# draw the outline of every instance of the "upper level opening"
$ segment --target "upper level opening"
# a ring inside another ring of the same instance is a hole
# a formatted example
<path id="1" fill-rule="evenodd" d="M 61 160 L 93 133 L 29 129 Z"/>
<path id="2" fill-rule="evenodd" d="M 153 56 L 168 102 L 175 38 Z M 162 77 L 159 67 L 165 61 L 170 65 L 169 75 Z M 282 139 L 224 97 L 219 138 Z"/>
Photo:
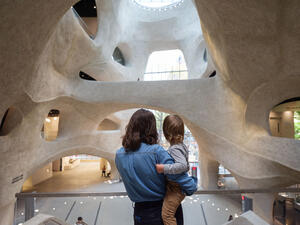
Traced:
<path id="1" fill-rule="evenodd" d="M 82 27 L 90 37 L 90 38 L 94 39 L 95 35 L 96 36 L 98 24 L 97 19 L 97 8 L 95 0 L 82 0 L 78 2 L 72 7 L 73 12 L 78 19 L 78 20 Z"/>
<path id="2" fill-rule="evenodd" d="M 126 65 L 125 59 L 121 50 L 117 47 L 114 49 L 114 51 L 112 55 L 113 60 L 120 64 L 124 66 Z"/>
<path id="3" fill-rule="evenodd" d="M 146 70 L 144 76 L 144 80 L 146 81 L 165 80 L 181 80 L 188 79 L 188 72 L 184 56 L 181 50 L 177 49 L 176 50 L 158 51 L 156 51 L 150 54 L 147 64 Z"/>
<path id="4" fill-rule="evenodd" d="M 269 115 L 269 123 L 270 129 L 272 136 L 282 137 L 296 139 L 300 139 L 300 98 L 293 98 L 282 102 L 274 107 L 271 111 Z"/>
<path id="5" fill-rule="evenodd" d="M 41 136 L 47 141 L 53 141 L 57 139 L 59 128 L 59 121 L 60 111 L 56 109 L 51 109 L 48 114 L 44 121 L 43 126 L 41 132 Z"/>
<path id="6" fill-rule="evenodd" d="M 132 0 L 135 2 L 139 5 L 144 6 L 142 7 L 155 8 L 160 8 L 170 6 L 176 6 L 178 4 L 183 2 L 183 0 Z"/>

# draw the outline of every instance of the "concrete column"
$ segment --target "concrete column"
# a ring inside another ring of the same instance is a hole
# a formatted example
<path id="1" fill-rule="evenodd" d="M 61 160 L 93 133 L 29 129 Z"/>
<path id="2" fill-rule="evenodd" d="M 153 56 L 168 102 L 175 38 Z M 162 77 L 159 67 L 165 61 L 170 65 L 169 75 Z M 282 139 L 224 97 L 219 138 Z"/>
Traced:
<path id="1" fill-rule="evenodd" d="M 15 201 L 12 201 L 12 202 L 4 206 L 0 207 L 0 224 L 6 225 L 13 224 L 14 214 L 14 209 Z"/>
<path id="2" fill-rule="evenodd" d="M 114 162 L 115 161 L 109 161 L 111 168 L 111 179 L 119 179 L 120 177 L 120 175 L 118 171 Z"/>
<path id="3" fill-rule="evenodd" d="M 275 194 L 271 194 L 265 193 L 267 194 L 253 194 L 249 195 L 253 200 L 253 211 L 263 219 L 270 224 L 273 224 L 273 205 L 275 198 L 276 195 Z"/>
<path id="4" fill-rule="evenodd" d="M 217 161 L 210 159 L 207 155 L 200 152 L 199 156 L 199 160 L 200 178 L 201 182 L 200 184 L 202 188 L 207 189 L 216 189 L 217 187 L 218 176 L 219 164 Z"/>

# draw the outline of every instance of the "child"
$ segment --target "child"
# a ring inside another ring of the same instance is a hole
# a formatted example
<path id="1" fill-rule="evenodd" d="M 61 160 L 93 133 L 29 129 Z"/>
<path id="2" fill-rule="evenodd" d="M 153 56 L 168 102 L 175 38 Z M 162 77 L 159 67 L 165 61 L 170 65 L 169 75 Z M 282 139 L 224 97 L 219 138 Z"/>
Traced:
<path id="1" fill-rule="evenodd" d="M 166 139 L 170 144 L 168 152 L 173 158 L 175 162 L 174 164 L 156 164 L 156 168 L 158 173 L 171 174 L 178 174 L 187 172 L 189 170 L 188 155 L 188 150 L 183 142 L 184 136 L 184 124 L 182 120 L 179 116 L 175 115 L 170 115 L 165 118 L 163 125 L 163 132 Z M 171 181 L 167 181 L 167 189 L 163 204 L 162 211 L 162 218 L 165 225 L 177 225 L 175 215 L 176 211 L 178 207 L 181 203 L 185 196 L 182 191 L 180 187 L 177 183 Z"/>

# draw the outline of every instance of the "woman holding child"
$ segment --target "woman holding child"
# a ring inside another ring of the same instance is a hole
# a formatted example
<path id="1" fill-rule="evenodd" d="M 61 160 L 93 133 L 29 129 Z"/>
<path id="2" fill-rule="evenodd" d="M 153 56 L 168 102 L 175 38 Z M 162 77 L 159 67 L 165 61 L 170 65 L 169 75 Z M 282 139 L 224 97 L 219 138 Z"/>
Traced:
<path id="1" fill-rule="evenodd" d="M 134 225 L 171 225 L 175 224 L 179 225 L 183 224 L 183 217 L 181 203 L 185 195 L 191 195 L 197 190 L 197 182 L 194 177 L 189 177 L 186 172 L 188 170 L 187 153 L 187 149 L 183 143 L 184 126 L 180 117 L 174 115 L 169 117 L 170 122 L 166 122 L 169 128 L 164 129 L 164 134 L 171 145 L 169 153 L 157 144 L 158 140 L 155 117 L 152 112 L 144 109 L 140 109 L 133 114 L 127 126 L 122 142 L 123 147 L 118 150 L 116 156 L 115 160 L 117 168 L 122 178 L 129 197 L 135 204 L 134 211 Z M 165 177 L 162 173 L 166 174 L 167 182 Z M 175 158 L 173 159 L 170 154 Z"/>

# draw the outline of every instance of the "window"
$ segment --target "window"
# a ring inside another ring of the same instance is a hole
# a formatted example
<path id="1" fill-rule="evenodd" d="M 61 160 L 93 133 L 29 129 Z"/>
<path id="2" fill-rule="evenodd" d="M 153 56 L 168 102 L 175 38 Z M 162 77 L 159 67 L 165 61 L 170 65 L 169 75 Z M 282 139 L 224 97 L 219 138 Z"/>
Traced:
<path id="1" fill-rule="evenodd" d="M 188 79 L 188 72 L 184 56 L 181 50 L 177 49 L 176 50 L 160 51 L 153 52 L 149 57 L 146 69 L 144 76 L 144 80 L 146 81 L 165 80 L 181 80 Z"/>
<path id="2" fill-rule="evenodd" d="M 115 61 L 124 66 L 125 66 L 125 60 L 123 55 L 121 51 L 117 46 L 114 51 L 112 56 L 114 60 Z"/>
<path id="3" fill-rule="evenodd" d="M 180 0 L 134 0 L 136 3 L 142 6 L 152 8 L 159 8 L 173 5 L 176 6 L 176 5 L 181 3 L 184 1 Z"/>
<path id="4" fill-rule="evenodd" d="M 95 81 L 97 80 L 86 73 L 82 71 L 79 72 L 79 77 L 82 79 L 91 81 Z"/>
<path id="5" fill-rule="evenodd" d="M 207 62 L 207 52 L 206 47 L 203 54 L 203 58 L 204 62 Z"/>

